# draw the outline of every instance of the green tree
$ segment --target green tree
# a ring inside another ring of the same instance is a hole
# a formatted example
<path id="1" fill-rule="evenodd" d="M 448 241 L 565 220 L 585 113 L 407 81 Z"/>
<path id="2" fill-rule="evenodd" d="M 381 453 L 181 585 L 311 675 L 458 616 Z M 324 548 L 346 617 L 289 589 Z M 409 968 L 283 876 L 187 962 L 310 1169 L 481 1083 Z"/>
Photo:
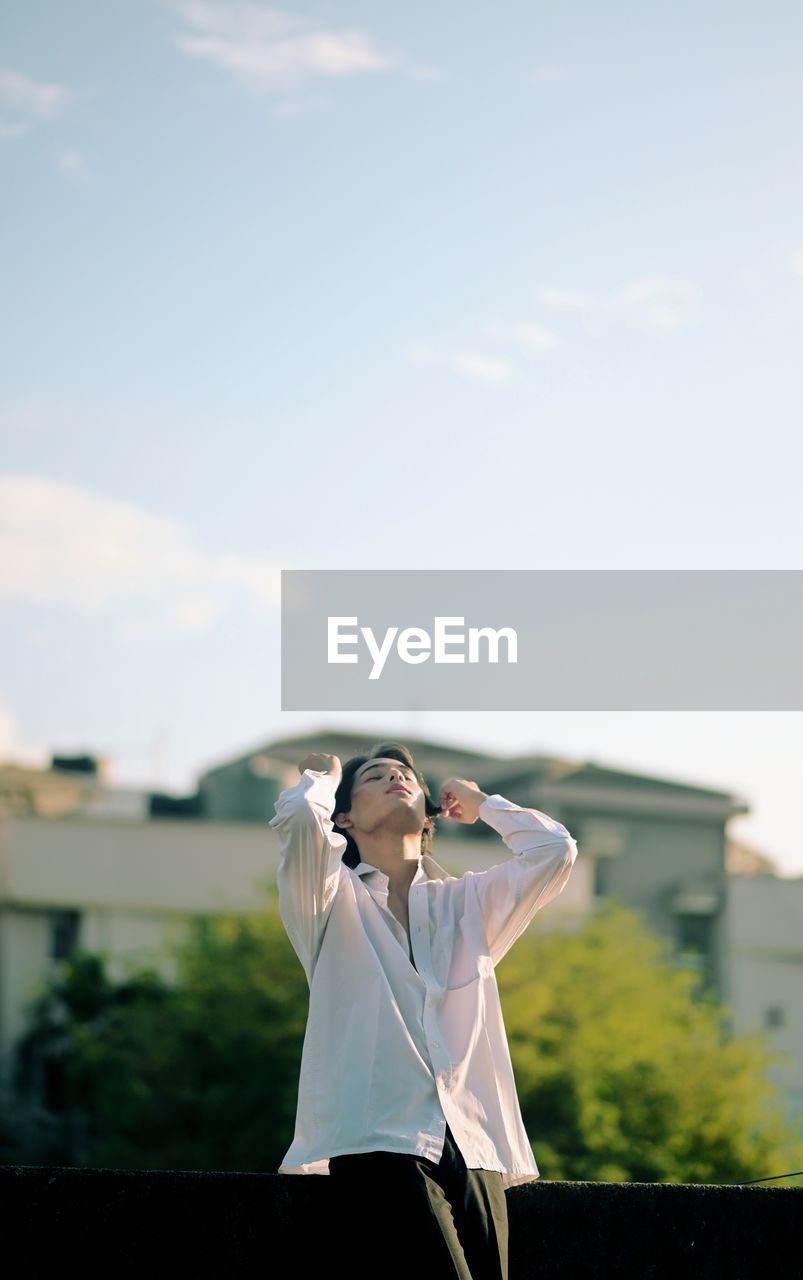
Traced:
<path id="1" fill-rule="evenodd" d="M 287 939 L 276 909 L 248 916 L 221 914 L 195 917 L 185 941 L 172 948 L 177 967 L 176 982 L 168 984 L 154 971 L 139 969 L 122 981 L 110 981 L 103 956 L 82 952 L 73 957 L 33 1004 L 31 1027 L 21 1046 L 14 1080 L 26 1117 L 42 1117 L 40 1099 L 47 1101 L 47 1124 L 17 1138 L 28 1163 L 58 1162 L 111 1167 L 275 1170 L 292 1137 L 308 991 L 305 976 Z"/>
<path id="2" fill-rule="evenodd" d="M 496 969 L 523 1117 L 543 1177 L 550 1179 L 674 1182 L 735 1182 L 802 1169 L 803 1143 L 784 1118 L 780 1095 L 767 1073 L 772 1061 L 784 1056 L 771 1051 L 762 1031 L 731 1036 L 726 1029 L 726 1011 L 707 990 L 696 991 L 697 976 L 673 962 L 668 943 L 645 927 L 640 914 L 610 900 L 576 932 L 525 933 Z"/>

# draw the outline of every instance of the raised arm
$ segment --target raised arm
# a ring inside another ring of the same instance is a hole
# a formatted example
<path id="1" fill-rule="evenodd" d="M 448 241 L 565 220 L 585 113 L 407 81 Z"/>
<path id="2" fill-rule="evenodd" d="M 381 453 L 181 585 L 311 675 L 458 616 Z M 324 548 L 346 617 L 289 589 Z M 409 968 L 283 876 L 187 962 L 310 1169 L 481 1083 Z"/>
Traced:
<path id="1" fill-rule="evenodd" d="M 277 871 L 280 916 L 292 944 L 303 966 L 310 986 L 325 925 L 339 881 L 346 842 L 344 835 L 334 832 L 332 818 L 336 791 L 341 775 L 340 762 L 336 756 L 313 755 L 305 758 L 298 767 L 302 772 L 298 783 L 282 791 L 275 804 L 276 815 L 268 825 L 277 831 L 280 844 L 280 859 Z"/>
<path id="2" fill-rule="evenodd" d="M 491 958 L 495 966 L 526 928 L 538 910 L 557 897 L 569 879 L 577 853 L 577 844 L 564 825 L 537 809 L 520 807 L 496 792 L 487 796 L 480 805 L 479 816 L 499 833 L 514 856 L 484 871 L 472 873 L 479 896 Z"/>
<path id="3" fill-rule="evenodd" d="M 498 832 L 515 856 L 481 872 L 466 871 L 463 875 L 472 877 L 478 896 L 491 958 L 495 966 L 526 928 L 538 910 L 558 895 L 568 881 L 577 853 L 577 844 L 564 825 L 537 809 L 520 807 L 497 793 L 488 795 L 466 779 L 450 779 L 441 791 L 442 816 L 470 824 L 481 818 Z"/>

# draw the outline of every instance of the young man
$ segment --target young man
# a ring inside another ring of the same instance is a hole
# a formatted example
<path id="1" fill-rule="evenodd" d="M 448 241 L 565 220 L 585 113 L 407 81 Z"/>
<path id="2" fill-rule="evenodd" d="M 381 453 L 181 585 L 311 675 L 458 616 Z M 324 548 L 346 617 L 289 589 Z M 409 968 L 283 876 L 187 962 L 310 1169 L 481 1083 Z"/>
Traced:
<path id="1" fill-rule="evenodd" d="M 560 894 L 571 873 L 578 847 L 564 825 L 535 809 L 523 808 L 464 779 L 447 780 L 436 805 L 407 748 L 386 742 L 342 765 L 336 756 L 312 753 L 299 763 L 300 782 L 280 793 L 270 825 L 278 832 L 281 856 L 277 873 L 280 915 L 310 984 L 309 1013 L 302 1054 L 295 1133 L 278 1173 L 331 1174 L 340 1196 L 341 1220 L 346 1228 L 343 1260 L 353 1275 L 378 1276 L 423 1268 L 424 1277 L 508 1280 L 507 1187 L 540 1177 L 520 1112 L 494 969 L 539 909 Z M 451 876 L 430 855 L 434 817 L 467 824 L 480 818 L 499 833 L 513 856 L 484 871 Z"/>

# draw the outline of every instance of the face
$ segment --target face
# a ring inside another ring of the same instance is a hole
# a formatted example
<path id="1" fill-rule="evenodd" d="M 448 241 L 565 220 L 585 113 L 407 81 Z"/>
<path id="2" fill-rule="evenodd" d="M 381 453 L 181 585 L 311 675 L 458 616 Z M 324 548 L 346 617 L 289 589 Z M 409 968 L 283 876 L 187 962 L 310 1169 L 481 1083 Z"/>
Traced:
<path id="1" fill-rule="evenodd" d="M 405 833 L 423 830 L 425 818 L 425 797 L 413 770 L 403 762 L 387 758 L 378 758 L 362 764 L 354 776 L 351 795 L 351 809 L 346 821 L 337 823 L 353 832 L 373 832 L 383 825 L 394 831 Z"/>

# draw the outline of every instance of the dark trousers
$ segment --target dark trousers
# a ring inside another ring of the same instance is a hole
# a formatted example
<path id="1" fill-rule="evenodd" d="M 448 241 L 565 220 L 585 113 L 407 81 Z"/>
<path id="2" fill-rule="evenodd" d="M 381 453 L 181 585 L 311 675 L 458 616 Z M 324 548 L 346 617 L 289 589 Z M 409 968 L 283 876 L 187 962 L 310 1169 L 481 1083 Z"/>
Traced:
<path id="1" fill-rule="evenodd" d="M 439 1162 L 409 1154 L 380 1151 L 330 1157 L 329 1165 L 338 1214 L 340 1250 L 346 1276 L 353 1280 L 377 1280 L 394 1275 L 420 1280 L 508 1280 L 508 1221 L 506 1196 L 500 1171 L 467 1168 L 447 1123 L 444 1150 Z"/>

